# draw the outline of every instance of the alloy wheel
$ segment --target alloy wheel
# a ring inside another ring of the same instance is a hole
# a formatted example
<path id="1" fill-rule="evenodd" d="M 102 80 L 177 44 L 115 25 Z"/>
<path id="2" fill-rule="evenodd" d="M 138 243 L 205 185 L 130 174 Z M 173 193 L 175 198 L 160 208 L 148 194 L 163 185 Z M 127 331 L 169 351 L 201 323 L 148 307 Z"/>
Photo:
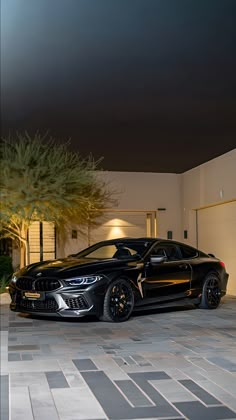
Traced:
<path id="1" fill-rule="evenodd" d="M 129 315 L 132 310 L 133 306 L 133 298 L 132 289 L 124 282 L 120 282 L 115 284 L 112 288 L 110 292 L 110 298 L 109 307 L 112 318 L 115 321 L 120 321 L 124 318 L 126 318 L 128 314 Z"/>
<path id="2" fill-rule="evenodd" d="M 214 276 L 211 276 L 207 281 L 205 287 L 205 296 L 208 306 L 212 308 L 216 308 L 219 304 L 221 299 L 221 292 L 218 279 Z"/>

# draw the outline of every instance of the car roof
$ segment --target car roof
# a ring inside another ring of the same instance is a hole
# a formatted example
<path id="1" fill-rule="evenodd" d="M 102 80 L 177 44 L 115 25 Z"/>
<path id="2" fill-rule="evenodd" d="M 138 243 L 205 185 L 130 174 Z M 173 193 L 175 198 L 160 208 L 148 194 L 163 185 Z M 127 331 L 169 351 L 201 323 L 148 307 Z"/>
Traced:
<path id="1" fill-rule="evenodd" d="M 102 241 L 99 243 L 119 243 L 123 241 L 128 242 L 142 242 L 144 241 L 155 242 L 160 238 L 144 237 L 138 237 L 140 238 L 134 237 L 122 237 L 120 238 L 116 238 Z"/>
<path id="2" fill-rule="evenodd" d="M 96 244 L 118 244 L 123 242 L 130 243 L 128 242 L 133 243 L 144 242 L 146 241 L 153 244 L 159 242 L 163 242 L 173 244 L 179 246 L 183 246 L 194 249 L 198 252 L 203 254 L 204 253 L 197 248 L 193 246 L 176 240 L 163 238 L 157 237 L 158 238 L 148 237 L 120 237 L 122 238 L 118 238 L 101 241 Z"/>
<path id="3" fill-rule="evenodd" d="M 162 242 L 162 241 L 171 243 L 179 245 L 184 245 L 188 247 L 195 248 L 196 250 L 196 248 L 190 245 L 177 241 L 174 240 L 157 237 L 158 238 L 148 237 L 120 237 L 122 238 L 117 238 L 106 240 L 99 242 L 100 243 L 119 243 L 124 241 L 127 242 L 143 242 L 147 241 L 151 243 L 158 242 Z"/>

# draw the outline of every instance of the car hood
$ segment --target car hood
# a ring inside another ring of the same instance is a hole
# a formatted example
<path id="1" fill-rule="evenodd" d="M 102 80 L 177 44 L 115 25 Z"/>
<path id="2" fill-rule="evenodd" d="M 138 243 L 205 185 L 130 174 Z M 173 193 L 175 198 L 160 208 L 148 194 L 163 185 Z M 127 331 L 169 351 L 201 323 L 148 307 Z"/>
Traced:
<path id="1" fill-rule="evenodd" d="M 41 277 L 49 276 L 63 278 L 70 276 L 79 275 L 84 275 L 96 273 L 100 273 L 108 270 L 108 271 L 129 265 L 129 264 L 134 265 L 135 261 L 130 262 L 130 258 L 125 260 L 105 259 L 106 260 L 89 259 L 83 258 L 79 259 L 71 257 L 61 259 L 46 261 L 37 263 L 24 267 L 19 273 L 21 276 L 26 275 L 34 277 L 40 274 Z"/>

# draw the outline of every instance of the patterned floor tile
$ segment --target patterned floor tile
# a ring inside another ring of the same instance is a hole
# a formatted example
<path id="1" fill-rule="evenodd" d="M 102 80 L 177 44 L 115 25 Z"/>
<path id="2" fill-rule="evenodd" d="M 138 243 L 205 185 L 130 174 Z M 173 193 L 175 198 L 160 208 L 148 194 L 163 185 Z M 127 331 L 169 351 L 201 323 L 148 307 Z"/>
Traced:
<path id="1" fill-rule="evenodd" d="M 236 300 L 227 297 L 216 311 L 192 310 L 158 310 L 150 313 L 134 315 L 128 322 L 120 324 L 108 324 L 93 320 L 88 321 L 81 319 L 75 322 L 28 317 L 10 312 L 6 300 L 0 305 L 1 319 L 1 420 L 28 420 L 129 420 L 171 420 L 183 419 L 194 420 L 213 420 L 236 419 Z"/>

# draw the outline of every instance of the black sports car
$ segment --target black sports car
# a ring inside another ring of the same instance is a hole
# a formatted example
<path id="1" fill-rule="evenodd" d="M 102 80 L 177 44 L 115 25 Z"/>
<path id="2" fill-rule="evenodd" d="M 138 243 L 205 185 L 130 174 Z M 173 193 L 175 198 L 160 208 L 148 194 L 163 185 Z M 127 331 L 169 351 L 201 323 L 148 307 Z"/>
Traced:
<path id="1" fill-rule="evenodd" d="M 79 317 L 90 314 L 95 315 L 100 319 L 106 321 L 120 322 L 128 319 L 134 310 L 151 309 L 161 305 L 166 306 L 187 303 L 191 303 L 207 309 L 217 308 L 223 295 L 225 295 L 228 278 L 224 263 L 218 259 L 199 250 L 176 241 L 152 238 L 123 238 L 100 242 L 66 258 L 36 263 L 25 267 L 13 275 L 9 287 L 11 298 L 10 308 L 14 311 L 28 313 L 36 313 L 42 315 L 57 315 L 63 317 Z"/>

